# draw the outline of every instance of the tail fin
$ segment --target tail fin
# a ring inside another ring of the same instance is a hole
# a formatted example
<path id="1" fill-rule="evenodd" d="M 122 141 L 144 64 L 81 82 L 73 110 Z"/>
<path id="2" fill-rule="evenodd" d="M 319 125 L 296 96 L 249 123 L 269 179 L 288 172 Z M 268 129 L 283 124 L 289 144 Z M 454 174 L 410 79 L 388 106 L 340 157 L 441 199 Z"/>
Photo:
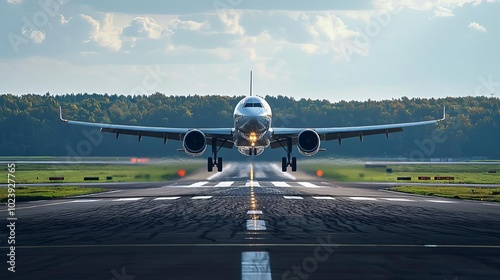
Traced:
<path id="1" fill-rule="evenodd" d="M 252 90 L 253 85 L 252 72 L 251 70 L 250 75 L 250 96 L 254 95 L 253 94 L 253 88 Z"/>

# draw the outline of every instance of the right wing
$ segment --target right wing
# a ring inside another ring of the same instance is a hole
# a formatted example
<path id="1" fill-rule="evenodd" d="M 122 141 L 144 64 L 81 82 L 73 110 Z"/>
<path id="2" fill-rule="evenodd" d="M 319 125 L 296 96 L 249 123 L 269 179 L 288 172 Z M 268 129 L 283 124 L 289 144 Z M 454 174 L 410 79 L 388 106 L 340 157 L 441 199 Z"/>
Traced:
<path id="1" fill-rule="evenodd" d="M 403 131 L 403 128 L 417 126 L 435 124 L 446 119 L 446 114 L 445 107 L 443 110 L 443 116 L 441 119 L 425 121 L 378 125 L 344 127 L 312 128 L 319 136 L 322 141 L 338 140 L 340 144 L 343 138 L 359 137 L 362 141 L 364 136 L 379 134 L 386 134 L 387 138 L 390 133 Z M 304 128 L 273 128 L 273 141 L 271 141 L 271 148 L 277 148 L 283 146 L 286 142 L 288 138 L 292 138 L 292 143 L 296 145 L 298 134 L 304 130 Z"/>
<path id="2" fill-rule="evenodd" d="M 62 110 L 60 106 L 60 119 L 63 123 L 99 128 L 101 132 L 114 133 L 117 139 L 120 134 L 133 135 L 137 135 L 140 142 L 142 136 L 159 138 L 163 139 L 164 143 L 169 139 L 174 140 L 183 141 L 184 135 L 192 129 L 186 128 L 177 128 L 157 127 L 122 125 L 98 123 L 76 121 L 64 119 L 62 115 Z M 207 144 L 211 144 L 213 139 L 217 139 L 217 146 L 221 146 L 227 148 L 233 148 L 233 128 L 201 128 L 197 130 L 201 130 L 205 135 L 207 140 Z"/>

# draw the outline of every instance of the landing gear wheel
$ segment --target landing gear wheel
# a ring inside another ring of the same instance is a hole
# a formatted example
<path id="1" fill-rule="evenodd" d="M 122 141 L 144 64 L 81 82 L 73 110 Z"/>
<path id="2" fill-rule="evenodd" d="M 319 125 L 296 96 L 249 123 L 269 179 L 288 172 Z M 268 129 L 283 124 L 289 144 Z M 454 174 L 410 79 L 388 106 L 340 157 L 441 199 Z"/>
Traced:
<path id="1" fill-rule="evenodd" d="M 207 168 L 208 172 L 212 172 L 213 170 L 213 161 L 212 157 L 209 157 L 208 160 L 207 164 Z"/>
<path id="2" fill-rule="evenodd" d="M 282 157 L 282 172 L 287 172 L 287 159 L 286 157 Z"/>
<path id="3" fill-rule="evenodd" d="M 218 172 L 221 172 L 223 168 L 223 161 L 221 157 L 218 157 L 217 162 L 217 166 Z"/>
<path id="4" fill-rule="evenodd" d="M 292 172 L 296 172 L 297 170 L 297 162 L 296 157 L 292 157 L 291 165 L 292 171 Z"/>
<path id="5" fill-rule="evenodd" d="M 253 150 L 251 147 L 249 150 L 249 155 L 252 156 L 253 154 Z"/>

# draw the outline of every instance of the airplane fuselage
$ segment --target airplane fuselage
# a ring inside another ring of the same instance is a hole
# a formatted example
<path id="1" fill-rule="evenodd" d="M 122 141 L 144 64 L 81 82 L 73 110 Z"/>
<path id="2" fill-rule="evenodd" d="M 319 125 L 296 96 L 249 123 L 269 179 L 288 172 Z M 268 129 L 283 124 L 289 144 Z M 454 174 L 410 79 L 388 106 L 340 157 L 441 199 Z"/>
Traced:
<path id="1" fill-rule="evenodd" d="M 251 96 L 243 99 L 236 105 L 234 112 L 234 144 L 238 149 L 241 154 L 249 156 L 255 155 L 259 155 L 270 145 L 271 133 L 272 111 L 270 106 L 263 98 L 256 96 Z"/>

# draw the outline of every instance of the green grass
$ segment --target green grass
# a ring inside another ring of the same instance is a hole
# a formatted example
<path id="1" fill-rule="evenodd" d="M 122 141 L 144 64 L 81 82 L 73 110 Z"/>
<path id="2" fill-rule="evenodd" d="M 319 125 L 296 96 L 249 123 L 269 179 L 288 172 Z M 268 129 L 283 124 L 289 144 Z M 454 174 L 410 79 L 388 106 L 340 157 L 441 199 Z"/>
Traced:
<path id="1" fill-rule="evenodd" d="M 126 182 L 159 181 L 173 180 L 180 177 L 177 173 L 180 169 L 184 169 L 187 175 L 191 174 L 202 166 L 201 161 L 200 163 L 192 162 L 186 163 L 180 162 L 177 163 L 139 164 L 30 164 L 16 164 L 15 178 L 10 178 L 15 180 L 16 184 L 26 183 L 75 182 L 89 182 L 84 180 L 84 177 L 99 177 L 99 182 Z M 0 179 L 0 183 L 7 184 L 7 165 L 2 167 L 0 174 L 5 174 Z M 50 181 L 48 177 L 64 177 L 64 181 Z M 112 177 L 112 180 L 107 180 L 106 177 Z"/>
<path id="2" fill-rule="evenodd" d="M 476 200 L 495 202 L 500 202 L 500 188 L 477 188 L 459 187 L 437 186 L 402 186 L 391 188 L 390 190 L 407 193 L 422 195 L 434 196 L 450 198 L 454 198 Z"/>
<path id="3" fill-rule="evenodd" d="M 15 187 L 15 196 L 16 202 L 59 198 L 71 196 L 81 195 L 102 192 L 106 189 L 100 188 L 92 188 L 73 186 L 66 186 L 44 187 L 33 187 Z M 0 188 L 0 202 L 7 202 L 8 198 L 8 188 Z"/>
<path id="4" fill-rule="evenodd" d="M 398 182 L 397 177 L 412 177 L 412 180 L 407 182 L 440 183 L 447 183 L 451 181 L 435 181 L 433 178 L 439 176 L 456 178 L 451 182 L 458 183 L 472 183 L 495 184 L 500 184 L 500 164 L 488 165 L 475 164 L 461 165 L 422 164 L 414 165 L 388 165 L 385 167 L 376 167 L 368 168 L 361 164 L 336 164 L 305 162 L 299 167 L 303 170 L 311 174 L 316 174 L 317 170 L 322 170 L 324 178 L 332 179 L 337 181 L 350 182 L 356 181 L 361 182 L 369 181 L 372 182 Z M 431 177 L 431 180 L 427 181 L 418 180 L 419 176 Z M 392 168 L 392 173 L 386 173 L 386 168 Z M 491 170 L 495 170 L 498 173 L 487 173 Z"/>

